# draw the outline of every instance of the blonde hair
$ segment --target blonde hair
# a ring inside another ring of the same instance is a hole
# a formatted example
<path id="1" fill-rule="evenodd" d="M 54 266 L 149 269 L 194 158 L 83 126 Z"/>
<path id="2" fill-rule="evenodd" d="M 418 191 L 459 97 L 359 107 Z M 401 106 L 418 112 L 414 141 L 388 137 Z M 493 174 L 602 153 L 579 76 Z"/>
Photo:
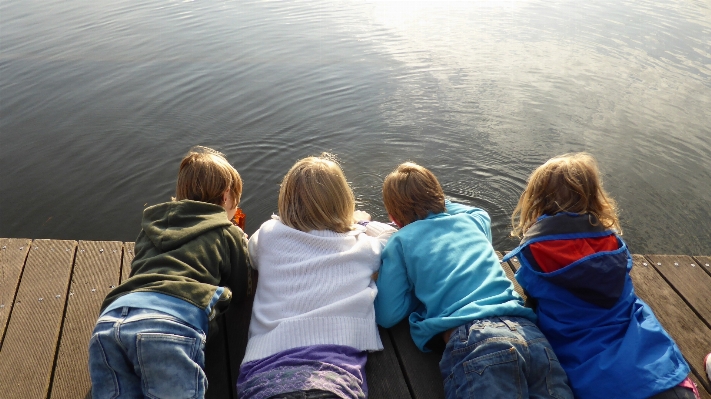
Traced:
<path id="1" fill-rule="evenodd" d="M 280 219 L 286 225 L 295 229 L 306 232 L 313 230 L 327 230 L 344 233 L 352 230 L 353 216 L 355 209 L 355 201 L 353 193 L 340 166 L 333 155 L 323 152 L 319 157 L 308 157 L 300 160 L 287 172 L 282 181 L 279 192 L 278 207 Z"/>
<path id="2" fill-rule="evenodd" d="M 181 200 L 185 199 L 210 203 L 222 206 L 224 193 L 229 190 L 235 202 L 235 207 L 240 201 L 242 190 L 242 181 L 238 172 L 231 166 L 222 153 L 203 146 L 196 146 L 191 148 L 186 156 L 181 160 L 176 188 L 176 196 L 173 200 Z"/>
<path id="3" fill-rule="evenodd" d="M 406 162 L 401 164 L 385 178 L 383 185 L 383 200 L 387 212 L 395 221 L 403 226 L 426 217 L 430 212 L 440 213 L 445 211 L 445 200 L 443 191 L 440 184 L 434 174 L 427 169 L 413 162 Z"/>
<path id="4" fill-rule="evenodd" d="M 522 194 L 512 215 L 513 236 L 519 236 L 527 231 L 541 215 L 553 215 L 560 212 L 566 212 L 593 215 L 590 220 L 593 225 L 600 223 L 606 228 L 614 228 L 620 235 L 622 231 L 618 218 L 616 203 L 604 189 L 596 161 L 590 154 L 583 152 L 560 155 L 553 158 L 537 168 L 530 176 L 527 187 Z"/>

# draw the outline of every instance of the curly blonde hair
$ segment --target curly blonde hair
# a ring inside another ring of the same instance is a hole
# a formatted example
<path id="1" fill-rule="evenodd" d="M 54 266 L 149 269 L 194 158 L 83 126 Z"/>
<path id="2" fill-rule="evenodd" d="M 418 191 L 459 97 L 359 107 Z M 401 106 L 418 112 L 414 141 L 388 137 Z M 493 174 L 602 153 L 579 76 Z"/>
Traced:
<path id="1" fill-rule="evenodd" d="M 306 232 L 313 230 L 328 230 L 340 233 L 344 233 L 352 230 L 353 216 L 355 209 L 355 201 L 353 193 L 337 160 L 332 154 L 323 153 L 318 157 L 309 157 L 299 160 L 287 173 L 284 177 L 280 187 L 278 203 L 279 215 L 282 223 L 295 229 Z"/>
<path id="2" fill-rule="evenodd" d="M 618 219 L 616 203 L 604 189 L 597 164 L 592 155 L 584 152 L 561 155 L 553 158 L 537 168 L 530 176 L 527 186 L 521 196 L 511 218 L 513 229 L 511 235 L 521 237 L 536 221 L 541 215 L 553 215 L 560 212 L 566 212 L 592 215 L 591 223 L 595 224 L 600 223 L 606 228 L 614 228 L 619 235 L 623 233 Z"/>

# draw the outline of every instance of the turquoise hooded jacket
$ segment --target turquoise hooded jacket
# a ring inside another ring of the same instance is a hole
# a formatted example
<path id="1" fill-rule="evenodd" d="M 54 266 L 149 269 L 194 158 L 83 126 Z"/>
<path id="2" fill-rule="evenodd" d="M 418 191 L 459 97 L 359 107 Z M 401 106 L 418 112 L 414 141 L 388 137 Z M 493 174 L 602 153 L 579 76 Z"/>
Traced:
<path id="1" fill-rule="evenodd" d="M 514 291 L 513 285 L 506 275 L 493 248 L 489 216 L 484 210 L 446 201 L 444 213 L 430 214 L 424 219 L 410 223 L 392 235 L 382 253 L 382 264 L 377 282 L 378 294 L 375 300 L 376 322 L 387 329 L 408 315 L 412 339 L 420 350 L 428 351 L 427 344 L 430 339 L 443 332 L 476 319 L 494 316 L 520 316 L 535 322 L 536 316 L 532 310 L 524 307 L 521 297 Z"/>

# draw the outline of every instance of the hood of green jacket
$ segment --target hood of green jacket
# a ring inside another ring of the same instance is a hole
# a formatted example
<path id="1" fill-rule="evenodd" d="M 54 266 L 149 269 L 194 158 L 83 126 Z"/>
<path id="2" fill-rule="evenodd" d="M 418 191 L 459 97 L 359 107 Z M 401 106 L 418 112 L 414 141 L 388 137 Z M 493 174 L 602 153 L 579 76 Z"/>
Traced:
<path id="1" fill-rule="evenodd" d="M 145 209 L 142 224 L 142 228 L 146 235 L 160 251 L 169 251 L 176 248 L 209 230 L 230 225 L 232 223 L 228 220 L 224 209 L 220 206 L 203 202 L 188 200 L 181 200 L 155 205 Z"/>

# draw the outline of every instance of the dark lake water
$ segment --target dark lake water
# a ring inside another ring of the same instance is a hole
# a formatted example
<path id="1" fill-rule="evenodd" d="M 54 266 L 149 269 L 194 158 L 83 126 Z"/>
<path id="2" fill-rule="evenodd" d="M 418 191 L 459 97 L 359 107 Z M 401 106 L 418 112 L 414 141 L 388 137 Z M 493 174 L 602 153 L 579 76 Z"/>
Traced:
<path id="1" fill-rule="evenodd" d="M 195 144 L 210 146 L 224 152 L 245 180 L 242 204 L 250 234 L 276 210 L 279 180 L 297 159 L 327 151 L 337 154 L 362 208 L 382 221 L 381 179 L 399 163 L 410 159 L 433 170 L 450 198 L 486 209 L 492 217 L 496 249 L 512 249 L 517 241 L 508 237 L 510 215 L 531 171 L 550 157 L 567 152 L 588 151 L 598 158 L 607 188 L 619 202 L 625 237 L 633 252 L 711 255 L 711 7 L 709 0 L 471 1 L 331 1 L 1 0 L 0 13 L 0 237 L 50 238 L 131 241 L 138 235 L 142 208 L 171 198 L 181 157 Z"/>

